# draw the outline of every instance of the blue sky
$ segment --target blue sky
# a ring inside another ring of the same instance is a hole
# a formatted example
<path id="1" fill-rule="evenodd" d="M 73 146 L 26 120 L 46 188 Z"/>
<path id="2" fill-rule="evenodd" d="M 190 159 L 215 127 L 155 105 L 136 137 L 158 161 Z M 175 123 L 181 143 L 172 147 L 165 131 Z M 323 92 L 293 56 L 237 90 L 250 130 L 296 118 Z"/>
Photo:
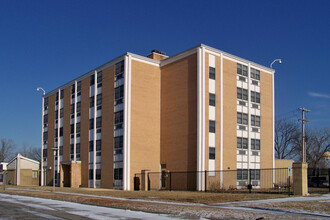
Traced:
<path id="1" fill-rule="evenodd" d="M 89 1 L 83 0 L 59 1 L 44 0 L 22 1 L 13 0 L 9 1 L 0 0 L 0 71 L 1 77 L 0 86 L 1 90 L 0 125 L 0 138 L 12 138 L 20 148 L 24 142 L 39 147 L 41 143 L 41 92 L 37 93 L 36 88 L 40 86 L 49 91 L 128 51 L 141 55 L 146 55 L 153 49 L 164 51 L 170 56 L 202 43 L 255 62 L 267 66 L 276 58 L 282 58 L 284 63 L 272 65 L 276 69 L 275 82 L 276 114 L 277 118 L 288 117 L 299 118 L 300 112 L 296 108 L 303 107 L 313 110 L 306 116 L 310 121 L 308 126 L 319 127 L 329 127 L 330 121 L 330 1 L 191 1 Z"/>

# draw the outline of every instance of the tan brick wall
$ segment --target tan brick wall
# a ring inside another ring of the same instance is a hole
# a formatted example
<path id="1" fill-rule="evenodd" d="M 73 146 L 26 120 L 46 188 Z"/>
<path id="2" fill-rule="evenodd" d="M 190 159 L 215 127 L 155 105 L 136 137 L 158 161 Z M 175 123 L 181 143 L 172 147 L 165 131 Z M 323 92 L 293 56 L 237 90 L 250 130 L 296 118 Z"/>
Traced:
<path id="1" fill-rule="evenodd" d="M 216 56 L 216 100 L 216 164 L 215 166 L 216 170 L 220 170 L 220 157 L 221 157 L 220 153 L 221 133 L 221 89 L 221 81 L 220 77 L 221 67 L 221 60 L 219 56 Z"/>
<path id="2" fill-rule="evenodd" d="M 46 185 L 51 186 L 53 185 L 54 162 L 54 158 L 52 148 L 54 148 L 54 143 L 55 119 L 55 102 L 56 94 L 55 94 L 48 97 L 48 141 L 47 160 L 47 170 Z M 50 168 L 51 166 L 51 170 Z"/>
<path id="3" fill-rule="evenodd" d="M 32 178 L 32 172 L 34 172 L 30 169 L 21 169 L 20 172 L 20 184 L 21 186 L 28 185 L 37 185 L 35 186 L 39 185 L 39 171 L 38 174 L 37 178 Z"/>
<path id="4" fill-rule="evenodd" d="M 260 79 L 261 109 L 261 127 L 260 131 L 261 139 L 261 169 L 268 168 L 273 168 L 273 100 L 272 79 L 272 75 L 261 71 L 260 74 Z"/>
<path id="5" fill-rule="evenodd" d="M 132 59 L 131 66 L 132 75 L 131 73 L 131 133 L 130 156 L 131 160 L 130 167 L 130 175 L 131 187 L 133 190 L 133 178 L 135 173 L 139 173 L 145 169 L 158 172 L 160 171 L 160 69 L 156 66 L 151 65 L 133 60 Z"/>
<path id="6" fill-rule="evenodd" d="M 115 65 L 103 70 L 102 78 L 103 76 L 102 83 L 103 87 L 102 88 L 102 141 L 101 145 L 102 153 L 101 158 L 102 156 L 101 169 L 101 188 L 113 188 L 113 183 L 114 151 L 114 93 L 114 85 Z"/>
<path id="7" fill-rule="evenodd" d="M 81 105 L 80 136 L 80 149 L 81 171 L 81 185 L 85 187 L 88 187 L 88 166 L 89 144 L 89 113 L 90 99 L 89 95 L 90 89 L 90 79 L 89 77 L 81 81 Z"/>
<path id="8" fill-rule="evenodd" d="M 16 185 L 16 169 L 12 170 L 7 170 L 6 173 L 6 181 L 7 185 Z"/>
<path id="9" fill-rule="evenodd" d="M 205 53 L 205 170 L 209 170 L 209 54 L 207 53 Z M 218 121 L 216 121 L 216 124 L 220 122 Z"/>
<path id="10" fill-rule="evenodd" d="M 223 58 L 223 118 L 223 125 L 224 129 L 223 134 L 223 170 L 236 170 L 237 160 L 236 155 L 237 143 L 237 113 L 236 92 L 237 94 L 236 78 L 237 64 L 234 62 L 227 59 Z M 231 173 L 235 172 L 224 173 L 224 187 L 236 186 L 236 176 Z"/>
<path id="11" fill-rule="evenodd" d="M 63 161 L 70 161 L 70 144 L 71 134 L 70 136 L 71 127 L 70 123 L 71 119 L 71 86 L 69 87 L 64 89 L 64 103 L 63 112 L 64 110 L 63 117 Z"/>
<path id="12" fill-rule="evenodd" d="M 193 54 L 182 59 L 162 67 L 161 89 L 162 87 L 161 96 L 162 100 L 161 107 L 161 163 L 166 165 L 166 169 L 173 171 L 192 171 L 196 170 L 197 164 L 197 54 Z M 194 179 L 194 184 L 196 183 L 196 179 Z"/>
<path id="13" fill-rule="evenodd" d="M 160 61 L 161 60 L 168 58 L 168 57 L 157 53 L 153 53 L 147 56 L 147 57 L 152 59 Z"/>

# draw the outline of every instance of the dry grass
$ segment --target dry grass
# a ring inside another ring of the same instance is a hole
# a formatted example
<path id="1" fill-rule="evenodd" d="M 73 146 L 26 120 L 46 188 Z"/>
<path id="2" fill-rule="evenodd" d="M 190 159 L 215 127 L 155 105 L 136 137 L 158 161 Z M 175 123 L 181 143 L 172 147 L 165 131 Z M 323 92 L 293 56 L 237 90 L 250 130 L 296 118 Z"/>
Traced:
<path id="1" fill-rule="evenodd" d="M 127 191 L 107 189 L 76 188 L 56 188 L 56 192 L 60 192 L 75 193 L 93 195 L 104 196 L 108 196 L 122 198 L 128 198 L 149 200 L 153 200 L 173 202 L 205 203 L 212 203 L 233 202 L 237 201 L 258 200 L 263 199 L 282 198 L 287 197 L 287 195 L 281 194 L 265 194 L 259 193 L 255 194 L 243 193 L 222 193 L 202 192 L 180 191 Z M 52 187 L 26 186 L 27 187 L 19 186 L 10 186 L 10 188 L 22 189 L 35 190 L 47 191 L 52 192 Z"/>

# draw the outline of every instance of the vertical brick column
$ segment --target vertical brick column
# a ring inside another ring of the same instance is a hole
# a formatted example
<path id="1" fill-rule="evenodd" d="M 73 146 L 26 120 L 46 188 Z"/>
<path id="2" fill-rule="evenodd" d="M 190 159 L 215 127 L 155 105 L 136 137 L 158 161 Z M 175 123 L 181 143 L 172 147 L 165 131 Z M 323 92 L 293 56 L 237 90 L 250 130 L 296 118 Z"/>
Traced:
<path id="1" fill-rule="evenodd" d="M 296 195 L 304 196 L 308 195 L 307 172 L 308 165 L 307 163 L 297 162 L 298 163 L 293 163 L 293 177 L 294 195 Z"/>

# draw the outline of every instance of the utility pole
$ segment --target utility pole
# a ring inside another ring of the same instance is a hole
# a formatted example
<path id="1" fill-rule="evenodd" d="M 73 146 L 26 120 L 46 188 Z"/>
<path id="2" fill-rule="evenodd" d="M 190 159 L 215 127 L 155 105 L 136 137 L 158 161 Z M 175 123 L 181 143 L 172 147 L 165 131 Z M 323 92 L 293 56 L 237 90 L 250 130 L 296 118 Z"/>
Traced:
<path id="1" fill-rule="evenodd" d="M 306 158 L 305 143 L 305 122 L 307 122 L 309 121 L 305 119 L 305 112 L 309 112 L 311 111 L 304 108 L 300 108 L 298 109 L 302 111 L 302 118 L 298 120 L 301 120 L 302 122 L 302 162 L 305 163 L 306 163 Z"/>

